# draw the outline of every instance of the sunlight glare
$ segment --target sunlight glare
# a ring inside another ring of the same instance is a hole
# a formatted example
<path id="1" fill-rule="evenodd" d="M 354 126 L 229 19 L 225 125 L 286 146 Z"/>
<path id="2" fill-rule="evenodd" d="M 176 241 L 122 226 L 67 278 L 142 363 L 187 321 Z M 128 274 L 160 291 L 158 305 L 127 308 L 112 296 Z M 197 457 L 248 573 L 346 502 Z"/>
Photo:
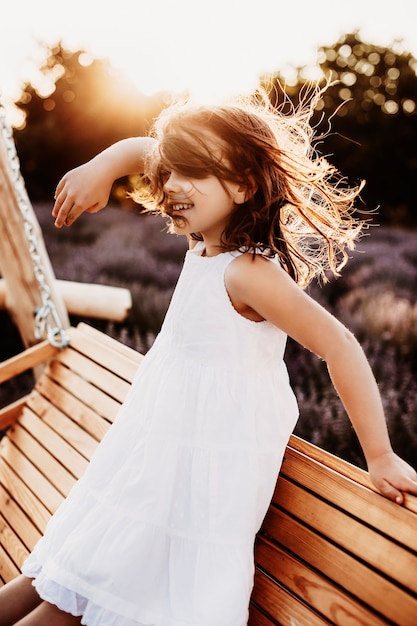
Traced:
<path id="1" fill-rule="evenodd" d="M 214 101 L 253 91 L 262 76 L 280 71 L 285 67 L 299 68 L 316 64 L 318 45 L 331 45 L 342 34 L 359 28 L 366 39 L 387 44 L 401 37 L 411 51 L 416 49 L 414 27 L 417 10 L 414 0 L 397 0 L 397 10 L 393 12 L 390 3 L 384 5 L 376 1 L 351 0 L 349 13 L 335 11 L 333 0 L 323 0 L 319 9 L 314 3 L 304 0 L 284 6 L 275 0 L 214 0 L 204 4 L 191 0 L 155 0 L 148 2 L 133 0 L 118 0 L 117 5 L 102 3 L 98 17 L 96 4 L 80 0 L 72 0 L 70 11 L 57 12 L 55 0 L 23 0 L 18 3 L 9 3 L 7 20 L 0 21 L 0 91 L 4 102 L 9 104 L 19 97 L 23 82 L 37 82 L 41 52 L 39 42 L 52 46 L 60 41 L 70 51 L 85 50 L 85 55 L 79 60 L 87 65 L 93 59 L 107 59 L 113 68 L 122 70 L 144 95 L 169 92 L 174 94 L 191 93 L 194 99 Z M 292 80 L 289 70 L 288 81 Z"/>

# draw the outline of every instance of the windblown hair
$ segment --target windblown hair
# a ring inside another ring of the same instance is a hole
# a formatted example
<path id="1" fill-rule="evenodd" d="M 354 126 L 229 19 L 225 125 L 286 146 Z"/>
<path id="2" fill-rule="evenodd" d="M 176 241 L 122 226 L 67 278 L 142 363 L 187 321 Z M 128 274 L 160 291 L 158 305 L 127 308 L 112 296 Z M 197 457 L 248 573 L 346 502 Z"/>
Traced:
<path id="1" fill-rule="evenodd" d="M 246 202 L 236 205 L 222 236 L 221 244 L 224 250 L 260 251 L 269 256 L 278 255 L 282 266 L 297 283 L 305 287 L 315 276 L 326 280 L 326 271 L 331 270 L 336 276 L 347 261 L 347 250 L 352 249 L 364 223 L 353 217 L 354 202 L 362 187 L 348 187 L 335 168 L 324 158 L 316 154 L 312 146 L 313 132 L 309 122 L 320 92 L 316 92 L 307 104 L 286 114 L 272 108 L 267 98 L 260 94 L 226 105 L 201 106 L 185 102 L 173 105 L 161 112 L 151 133 L 157 140 L 155 149 L 149 158 L 143 180 L 133 197 L 148 210 L 170 215 L 163 187 L 171 169 L 188 178 L 200 179 L 213 175 L 223 182 L 228 181 L 245 185 L 255 191 L 249 194 Z M 198 232 L 190 236 L 198 240 L 202 239 Z"/>

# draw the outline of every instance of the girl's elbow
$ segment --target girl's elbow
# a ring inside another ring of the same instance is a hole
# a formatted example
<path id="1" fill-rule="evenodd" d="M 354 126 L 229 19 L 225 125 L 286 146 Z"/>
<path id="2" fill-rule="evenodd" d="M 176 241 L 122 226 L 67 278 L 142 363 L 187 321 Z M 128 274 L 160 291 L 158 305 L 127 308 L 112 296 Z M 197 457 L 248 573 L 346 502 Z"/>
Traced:
<path id="1" fill-rule="evenodd" d="M 328 338 L 327 348 L 322 358 L 328 363 L 335 359 L 339 359 L 353 352 L 362 352 L 362 349 L 354 334 L 348 329 L 342 326 L 336 334 Z"/>

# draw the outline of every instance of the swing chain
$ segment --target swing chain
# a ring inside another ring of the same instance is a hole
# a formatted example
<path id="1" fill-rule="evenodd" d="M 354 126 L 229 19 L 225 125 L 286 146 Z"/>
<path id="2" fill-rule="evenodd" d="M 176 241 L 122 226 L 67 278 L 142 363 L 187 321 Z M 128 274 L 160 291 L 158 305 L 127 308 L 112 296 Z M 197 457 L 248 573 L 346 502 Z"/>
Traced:
<path id="1" fill-rule="evenodd" d="M 8 161 L 12 175 L 12 180 L 16 195 L 17 203 L 23 219 L 24 231 L 29 247 L 29 252 L 33 265 L 34 275 L 38 283 L 40 296 L 42 304 L 35 309 L 35 327 L 34 334 L 36 339 L 40 339 L 46 335 L 49 343 L 55 347 L 62 348 L 69 344 L 69 338 L 63 327 L 54 303 L 51 297 L 51 292 L 41 260 L 41 255 L 35 229 L 31 215 L 31 205 L 20 170 L 20 165 L 15 146 L 12 130 L 7 121 L 4 106 L 0 100 L 0 119 L 1 133 L 6 149 Z"/>

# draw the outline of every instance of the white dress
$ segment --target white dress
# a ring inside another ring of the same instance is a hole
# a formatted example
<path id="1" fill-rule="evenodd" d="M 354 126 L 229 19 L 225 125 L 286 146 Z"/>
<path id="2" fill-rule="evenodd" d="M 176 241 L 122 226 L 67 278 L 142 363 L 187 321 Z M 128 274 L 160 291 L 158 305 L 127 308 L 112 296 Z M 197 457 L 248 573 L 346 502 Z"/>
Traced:
<path id="1" fill-rule="evenodd" d="M 246 626 L 254 572 L 253 541 L 270 503 L 286 444 L 299 414 L 283 360 L 286 335 L 268 322 L 253 322 L 239 315 L 232 305 L 223 282 L 226 268 L 239 253 L 223 253 L 213 257 L 202 256 L 202 243 L 192 250 L 187 252 L 184 266 L 159 336 L 141 364 L 127 398 L 115 422 L 99 446 L 85 474 L 49 522 L 45 535 L 23 565 L 23 574 L 36 579 L 34 583 L 41 597 L 76 615 L 83 615 L 82 623 L 91 626 Z"/>

